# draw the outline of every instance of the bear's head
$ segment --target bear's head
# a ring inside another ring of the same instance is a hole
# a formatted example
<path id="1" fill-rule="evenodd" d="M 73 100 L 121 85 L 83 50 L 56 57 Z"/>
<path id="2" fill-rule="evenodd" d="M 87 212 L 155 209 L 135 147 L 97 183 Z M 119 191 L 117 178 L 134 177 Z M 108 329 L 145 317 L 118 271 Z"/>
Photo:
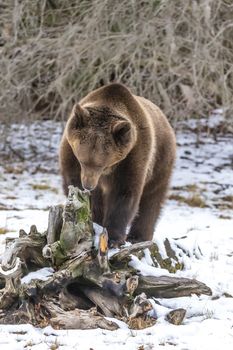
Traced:
<path id="1" fill-rule="evenodd" d="M 82 107 L 78 104 L 76 104 L 73 109 L 70 117 L 67 123 L 66 132 L 66 136 L 69 143 L 75 156 L 79 162 L 81 167 L 81 180 L 83 188 L 90 191 L 96 188 L 97 185 L 101 176 L 109 174 L 111 171 L 113 166 L 122 161 L 127 156 L 134 146 L 136 141 L 136 129 L 132 122 L 121 116 L 113 113 L 109 108 L 105 107 L 100 108 Z"/>

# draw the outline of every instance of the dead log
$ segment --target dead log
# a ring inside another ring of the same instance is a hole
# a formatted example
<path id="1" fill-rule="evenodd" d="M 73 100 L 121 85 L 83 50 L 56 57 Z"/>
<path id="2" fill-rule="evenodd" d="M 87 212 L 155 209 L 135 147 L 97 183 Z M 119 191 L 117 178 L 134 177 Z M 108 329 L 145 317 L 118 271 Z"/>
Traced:
<path id="1" fill-rule="evenodd" d="M 210 295 L 212 294 L 211 289 L 205 285 L 205 284 L 194 279 L 190 279 L 178 277 L 166 276 L 161 276 L 157 277 L 153 276 L 139 276 L 139 285 L 136 291 L 138 293 L 145 292 L 148 296 L 152 297 L 161 298 L 174 298 L 178 297 L 191 296 L 192 294 L 201 295 L 201 294 Z"/>
<path id="2" fill-rule="evenodd" d="M 157 245 L 152 242 L 142 242 L 122 247 L 116 251 L 108 251 L 108 235 L 105 228 L 97 237 L 93 231 L 89 195 L 71 186 L 66 204 L 52 207 L 49 213 L 48 228 L 46 232 L 41 234 L 37 231 L 36 226 L 32 226 L 28 234 L 20 229 L 19 238 L 7 240 L 6 249 L 0 259 L 0 324 L 26 322 L 39 326 L 50 324 L 55 327 L 88 329 L 99 327 L 107 329 L 116 329 L 117 325 L 106 320 L 105 317 L 115 317 L 125 321 L 132 328 L 142 328 L 154 324 L 155 320 L 151 318 L 148 314 L 152 307 L 148 297 L 168 298 L 198 294 L 211 294 L 211 289 L 199 281 L 171 276 L 141 276 L 139 272 L 129 265 L 132 255 L 136 255 L 140 259 L 148 253 L 154 266 L 165 268 L 172 273 L 183 267 L 167 239 L 165 243 L 168 258 L 163 259 Z M 35 279 L 27 283 L 21 280 L 28 272 L 38 270 L 43 267 L 49 267 L 54 269 L 53 274 L 45 280 Z"/>
<path id="3" fill-rule="evenodd" d="M 55 317 L 51 318 L 50 323 L 55 329 L 84 329 L 82 330 L 101 328 L 109 330 L 114 330 L 118 329 L 118 325 L 113 322 L 108 320 L 94 310 L 94 311 L 91 310 L 87 311 L 75 309 L 71 311 L 65 312 L 63 311 L 59 313 L 57 311 Z"/>
<path id="4" fill-rule="evenodd" d="M 152 247 L 154 243 L 151 241 L 146 241 L 144 242 L 136 243 L 129 246 L 125 248 L 123 248 L 114 254 L 110 257 L 110 261 L 113 263 L 116 263 L 124 260 L 130 257 L 130 255 L 135 253 L 140 252 L 147 248 L 151 248 Z"/>

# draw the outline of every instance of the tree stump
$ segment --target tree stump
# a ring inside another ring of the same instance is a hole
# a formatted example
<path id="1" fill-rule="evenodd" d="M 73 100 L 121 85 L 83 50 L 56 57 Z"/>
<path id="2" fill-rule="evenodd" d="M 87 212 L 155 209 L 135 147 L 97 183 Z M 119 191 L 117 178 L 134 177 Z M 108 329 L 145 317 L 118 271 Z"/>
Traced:
<path id="1" fill-rule="evenodd" d="M 23 230 L 19 230 L 19 238 L 7 240 L 5 253 L 0 257 L 0 324 L 30 323 L 36 326 L 44 326 L 50 324 L 55 328 L 78 329 L 102 328 L 112 330 L 118 328 L 117 324 L 104 318 L 109 317 L 117 318 L 126 322 L 130 327 L 139 328 L 150 326 L 157 321 L 147 314 L 153 307 L 148 297 L 170 298 L 195 294 L 204 294 L 211 295 L 211 290 L 205 284 L 195 280 L 170 276 L 142 276 L 129 264 L 132 254 L 140 258 L 149 253 L 154 266 L 165 268 L 171 272 L 183 268 L 167 240 L 165 245 L 169 258 L 163 259 L 156 244 L 152 242 L 142 242 L 124 246 L 117 250 L 108 251 L 108 234 L 104 227 L 100 233 L 94 233 L 88 192 L 84 193 L 70 185 L 68 200 L 64 206 L 59 205 L 51 208 L 49 213 L 48 228 L 45 233 L 39 233 L 34 224 L 27 235 Z M 30 280 L 31 271 L 45 271 L 50 273 L 50 277 L 43 279 L 37 277 Z"/>

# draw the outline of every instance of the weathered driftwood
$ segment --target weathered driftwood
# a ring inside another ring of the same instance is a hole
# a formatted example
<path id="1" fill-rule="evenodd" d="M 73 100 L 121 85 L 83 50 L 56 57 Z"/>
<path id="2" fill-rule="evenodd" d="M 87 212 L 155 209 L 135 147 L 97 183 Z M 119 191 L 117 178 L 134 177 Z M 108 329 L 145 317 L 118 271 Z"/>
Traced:
<path id="1" fill-rule="evenodd" d="M 103 328 L 109 330 L 115 330 L 119 327 L 115 323 L 106 319 L 98 312 L 97 312 L 95 307 L 88 310 L 75 309 L 69 311 L 65 311 L 60 307 L 54 303 L 46 303 L 46 308 L 49 310 L 52 317 L 49 323 L 55 328 L 78 329 L 88 329 Z"/>
<path id="2" fill-rule="evenodd" d="M 61 205 L 56 205 L 58 206 L 53 206 L 50 208 L 48 222 L 47 239 L 47 243 L 50 244 L 51 244 L 59 240 L 62 226 L 62 221 L 63 206 Z"/>
<path id="3" fill-rule="evenodd" d="M 6 251 L 0 258 L 1 265 L 2 269 L 6 271 L 10 269 L 14 266 L 17 257 L 24 263 L 24 267 L 30 269 L 33 264 L 38 267 L 48 266 L 48 262 L 42 255 L 42 250 L 46 243 L 46 236 L 37 232 L 36 225 L 32 225 L 28 235 L 24 230 L 19 230 L 19 238 L 14 240 L 7 241 Z"/>
<path id="4" fill-rule="evenodd" d="M 7 241 L 6 250 L 0 259 L 0 304 L 0 323 L 27 323 L 43 326 L 51 323 L 54 327 L 87 329 L 99 327 L 109 329 L 117 329 L 117 324 L 107 321 L 104 317 L 116 317 L 128 323 L 130 327 L 142 328 L 154 324 L 155 320 L 148 316 L 148 312 L 153 307 L 148 297 L 168 298 L 195 294 L 211 294 L 211 290 L 203 283 L 193 280 L 169 276 L 154 277 L 150 276 L 142 276 L 128 264 L 133 253 L 140 259 L 148 249 L 155 266 L 165 268 L 171 272 L 183 268 L 168 242 L 164 242 L 168 257 L 163 259 L 156 244 L 151 242 L 143 242 L 123 247 L 113 254 L 108 253 L 108 235 L 105 228 L 98 238 L 98 246 L 93 246 L 97 239 L 93 239 L 93 228 L 88 194 L 71 187 L 65 206 L 55 206 L 50 209 L 47 231 L 43 234 L 38 233 L 36 227 L 32 226 L 28 235 L 21 229 L 18 239 Z M 51 277 L 44 281 L 38 279 L 32 280 L 28 283 L 22 283 L 20 279 L 29 272 L 42 267 L 51 267 L 55 270 Z"/>
<path id="5" fill-rule="evenodd" d="M 136 291 L 138 293 L 145 292 L 148 296 L 152 297 L 163 298 L 172 298 L 177 297 L 190 296 L 193 294 L 200 295 L 202 294 L 211 295 L 211 289 L 205 285 L 205 284 L 194 279 L 181 278 L 168 276 L 161 276 L 157 277 L 151 276 L 139 276 L 139 285 Z"/>
<path id="6" fill-rule="evenodd" d="M 0 277 L 5 279 L 5 285 L 2 293 L 0 296 L 0 305 L 2 309 L 7 308 L 9 304 L 10 305 L 17 299 L 18 295 L 18 286 L 20 285 L 21 269 L 21 263 L 20 258 L 17 257 L 14 262 L 15 265 L 9 270 L 4 271 L 1 265 L 0 268 Z"/>
<path id="7" fill-rule="evenodd" d="M 130 257 L 130 255 L 141 251 L 147 248 L 151 248 L 153 246 L 153 242 L 151 241 L 146 241 L 144 242 L 136 243 L 132 245 L 122 249 L 111 256 L 110 260 L 114 263 L 116 263 L 125 260 L 125 259 Z"/>

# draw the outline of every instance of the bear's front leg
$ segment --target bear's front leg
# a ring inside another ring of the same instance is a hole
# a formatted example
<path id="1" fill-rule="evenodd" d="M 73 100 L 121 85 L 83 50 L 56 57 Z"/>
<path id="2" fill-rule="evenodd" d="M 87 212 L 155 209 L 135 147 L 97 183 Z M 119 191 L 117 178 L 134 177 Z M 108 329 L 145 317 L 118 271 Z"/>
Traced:
<path id="1" fill-rule="evenodd" d="M 138 209 L 139 204 L 140 194 L 138 191 L 133 192 L 129 190 L 118 193 L 110 193 L 106 199 L 105 204 L 105 214 L 103 224 L 104 227 L 106 227 L 109 235 L 109 247 L 118 247 L 125 243 L 127 226 L 130 225 L 136 214 Z"/>

